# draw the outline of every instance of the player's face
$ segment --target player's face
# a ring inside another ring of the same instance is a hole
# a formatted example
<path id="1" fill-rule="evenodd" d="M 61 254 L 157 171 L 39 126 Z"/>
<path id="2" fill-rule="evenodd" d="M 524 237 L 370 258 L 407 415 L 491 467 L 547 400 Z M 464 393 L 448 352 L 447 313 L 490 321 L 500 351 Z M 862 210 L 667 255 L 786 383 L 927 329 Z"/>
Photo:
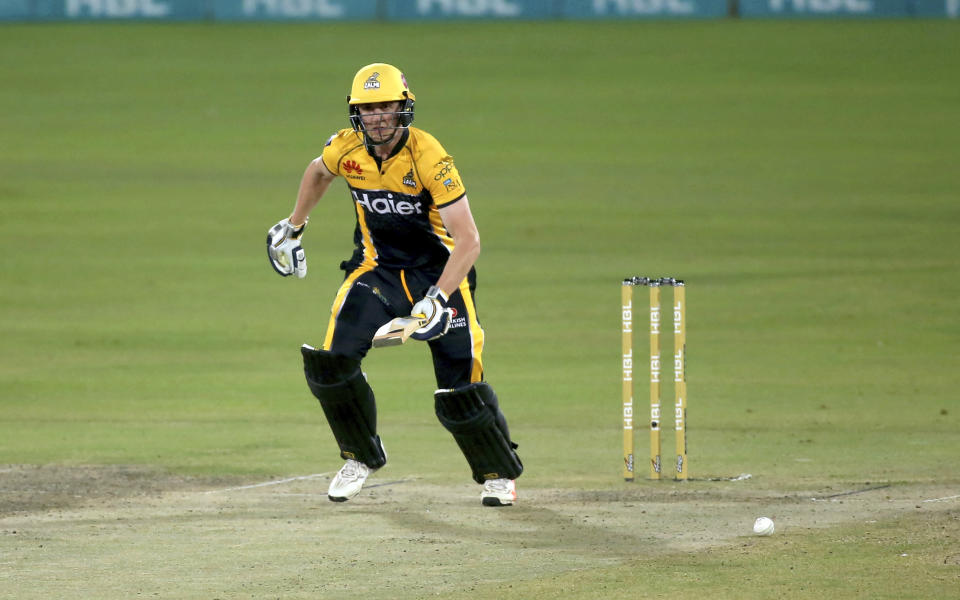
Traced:
<path id="1" fill-rule="evenodd" d="M 400 101 L 386 102 L 362 104 L 358 105 L 358 110 L 363 123 L 366 134 L 373 138 L 373 142 L 381 142 L 391 139 L 399 123 L 399 118 L 396 113 L 400 110 Z"/>

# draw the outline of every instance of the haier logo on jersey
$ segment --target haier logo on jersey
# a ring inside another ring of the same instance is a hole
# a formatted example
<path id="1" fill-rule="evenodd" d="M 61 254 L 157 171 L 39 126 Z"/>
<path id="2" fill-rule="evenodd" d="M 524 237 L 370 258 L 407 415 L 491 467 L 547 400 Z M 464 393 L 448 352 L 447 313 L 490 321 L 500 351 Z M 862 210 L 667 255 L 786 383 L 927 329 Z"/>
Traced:
<path id="1" fill-rule="evenodd" d="M 376 197 L 371 198 L 369 193 L 363 193 L 353 190 L 351 192 L 355 201 L 366 210 L 366 212 L 382 215 L 391 214 L 404 215 L 423 214 L 422 205 L 420 201 L 410 201 L 400 198 L 395 198 L 394 194 L 388 193 L 384 196 Z"/>

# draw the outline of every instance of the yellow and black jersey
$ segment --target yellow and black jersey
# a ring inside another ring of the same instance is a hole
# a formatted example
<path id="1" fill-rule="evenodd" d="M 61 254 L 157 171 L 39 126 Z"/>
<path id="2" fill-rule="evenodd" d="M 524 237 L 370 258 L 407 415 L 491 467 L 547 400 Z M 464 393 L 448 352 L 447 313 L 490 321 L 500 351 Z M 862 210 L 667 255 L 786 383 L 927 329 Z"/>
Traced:
<path id="1" fill-rule="evenodd" d="M 453 239 L 442 223 L 438 209 L 464 198 L 465 190 L 453 159 L 433 136 L 422 130 L 411 127 L 402 132 L 403 137 L 389 158 L 382 161 L 372 155 L 364 144 L 362 135 L 351 129 L 341 130 L 328 139 L 321 158 L 330 172 L 345 178 L 355 205 L 357 221 L 354 237 L 356 249 L 347 269 L 351 270 L 361 265 L 394 268 L 442 268 L 454 246 Z"/>

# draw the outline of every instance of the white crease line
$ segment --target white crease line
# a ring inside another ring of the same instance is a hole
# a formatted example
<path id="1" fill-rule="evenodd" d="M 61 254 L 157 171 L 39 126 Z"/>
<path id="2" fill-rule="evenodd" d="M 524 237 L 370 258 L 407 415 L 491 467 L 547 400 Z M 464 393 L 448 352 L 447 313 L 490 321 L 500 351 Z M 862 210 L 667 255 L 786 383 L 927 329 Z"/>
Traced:
<path id="1" fill-rule="evenodd" d="M 951 500 L 960 498 L 960 494 L 941 498 L 937 498 L 933 499 L 923 500 L 924 503 L 937 502 Z"/>
<path id="2" fill-rule="evenodd" d="M 313 479 L 330 475 L 332 473 L 320 473 L 310 475 L 293 477 L 285 479 L 254 484 L 217 490 L 210 490 L 203 493 L 207 494 L 243 490 L 269 486 L 282 484 L 300 480 L 306 480 Z"/>

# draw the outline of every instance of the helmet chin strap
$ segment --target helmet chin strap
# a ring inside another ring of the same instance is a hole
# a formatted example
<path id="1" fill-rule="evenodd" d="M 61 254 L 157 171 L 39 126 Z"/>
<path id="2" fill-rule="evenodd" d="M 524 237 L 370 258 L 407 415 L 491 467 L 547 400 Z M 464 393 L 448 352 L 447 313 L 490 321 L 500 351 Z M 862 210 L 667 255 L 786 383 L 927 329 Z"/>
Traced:
<path id="1" fill-rule="evenodd" d="M 370 146 L 379 146 L 387 144 L 392 141 L 396 137 L 397 131 L 399 127 L 393 129 L 393 132 L 390 137 L 384 140 L 377 142 L 373 141 L 372 137 L 366 131 L 365 125 L 363 133 L 364 133 L 365 143 Z"/>
<path id="2" fill-rule="evenodd" d="M 387 144 L 393 141 L 397 136 L 397 132 L 404 129 L 407 129 L 407 126 L 397 126 L 392 129 L 393 132 L 390 137 L 384 140 L 378 142 L 373 140 L 371 136 L 367 133 L 365 125 L 362 124 L 365 143 L 370 146 L 379 146 Z"/>

